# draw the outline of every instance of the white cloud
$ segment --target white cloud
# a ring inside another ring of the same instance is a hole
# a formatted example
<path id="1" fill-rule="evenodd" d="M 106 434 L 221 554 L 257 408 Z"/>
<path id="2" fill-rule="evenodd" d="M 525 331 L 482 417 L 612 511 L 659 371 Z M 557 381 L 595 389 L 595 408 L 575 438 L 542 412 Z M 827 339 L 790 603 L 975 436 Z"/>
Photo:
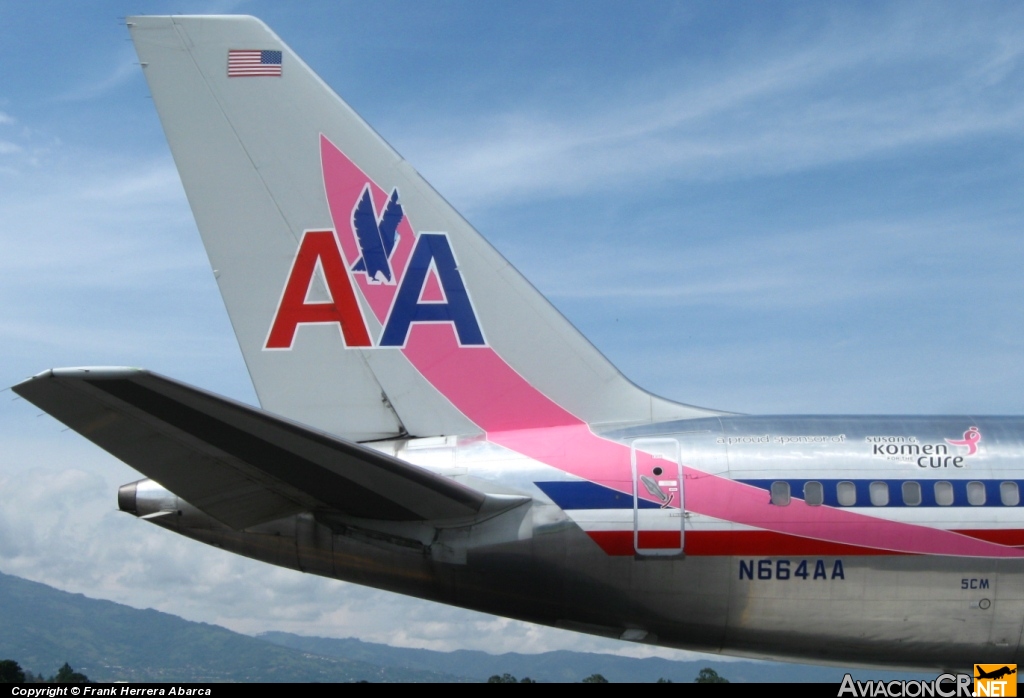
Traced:
<path id="1" fill-rule="evenodd" d="M 776 308 L 833 308 L 842 303 L 934 293 L 949 286 L 950 282 L 980 284 L 993 280 L 974 276 L 974 269 L 960 263 L 964 230 L 971 230 L 974 264 L 988 263 L 1001 249 L 1012 248 L 1016 238 L 1015 219 L 997 215 L 982 216 L 944 211 L 882 220 L 860 219 L 824 226 L 803 226 L 695 240 L 661 235 L 630 237 L 630 254 L 622 255 L 622 238 L 601 229 L 589 237 L 584 248 L 574 250 L 572 274 L 567 274 L 560 256 L 535 259 L 532 278 L 550 297 L 558 301 L 587 300 L 649 306 Z M 672 228 L 654 216 L 636 221 L 637 228 L 647 230 Z"/>
<path id="2" fill-rule="evenodd" d="M 104 95 L 116 89 L 122 85 L 138 77 L 139 69 L 137 59 L 134 59 L 134 52 L 126 50 L 119 59 L 114 67 L 107 72 L 103 77 L 78 85 L 67 92 L 56 97 L 57 101 L 74 102 L 90 100 Z"/>
<path id="3" fill-rule="evenodd" d="M 0 260 L 0 269 L 6 270 L 0 285 L 37 291 L 41 288 L 126 285 L 162 273 L 179 273 L 185 268 L 206 267 L 177 175 L 169 159 L 126 163 L 115 161 L 105 162 L 84 153 L 64 165 L 50 164 L 43 172 L 26 172 L 6 185 L 9 196 L 0 201 L 0 240 L 5 240 L 10 253 Z"/>
<path id="4" fill-rule="evenodd" d="M 823 33 L 796 49 L 786 46 L 746 60 L 699 67 L 674 66 L 656 75 L 637 76 L 635 84 L 618 86 L 618 92 L 599 96 L 569 94 L 556 101 L 558 109 L 521 107 L 509 113 L 480 112 L 473 127 L 451 130 L 445 122 L 411 134 L 408 123 L 394 125 L 403 154 L 422 164 L 429 180 L 473 206 L 528 197 L 551 197 L 625 187 L 634 189 L 664 179 L 701 181 L 773 175 L 877 157 L 904 149 L 995 133 L 1018 133 L 1024 123 L 1024 101 L 1015 77 L 1023 52 L 1007 28 L 967 26 L 961 36 L 949 36 L 936 29 L 911 39 L 922 30 L 916 17 L 897 16 L 890 27 L 852 25 Z M 938 50 L 936 33 L 946 40 Z"/>
<path id="5" fill-rule="evenodd" d="M 353 637 L 394 645 L 449 650 L 470 646 L 494 653 L 514 651 L 536 652 L 567 648 L 648 656 L 690 657 L 690 653 L 627 645 L 431 603 L 265 565 L 188 540 L 114 510 L 118 472 L 123 481 L 135 479 L 127 469 L 94 452 L 89 469 L 53 470 L 33 467 L 0 477 L 0 571 L 90 596 L 104 598 L 142 608 L 148 607 L 254 634 L 269 630 L 333 637 Z"/>

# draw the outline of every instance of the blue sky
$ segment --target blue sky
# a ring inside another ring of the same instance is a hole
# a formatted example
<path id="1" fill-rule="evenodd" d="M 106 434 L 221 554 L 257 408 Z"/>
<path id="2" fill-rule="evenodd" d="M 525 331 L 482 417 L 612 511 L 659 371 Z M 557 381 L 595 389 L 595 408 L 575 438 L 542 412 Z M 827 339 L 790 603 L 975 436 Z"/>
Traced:
<path id="1" fill-rule="evenodd" d="M 121 16 L 134 13 L 241 12 L 262 17 L 636 383 L 668 397 L 698 405 L 752 413 L 1024 413 L 1024 276 L 1024 167 L 1024 7 L 1012 4 L 517 2 L 308 2 L 138 2 L 0 4 L 2 80 L 0 84 L 0 380 L 6 386 L 51 366 L 102 364 L 142 366 L 244 401 L 255 399 Z M 139 476 L 22 401 L 0 399 L 0 570 L 73 590 L 252 632 L 275 629 L 443 648 L 609 648 L 602 641 L 396 597 L 232 558 L 115 513 L 115 487 Z"/>

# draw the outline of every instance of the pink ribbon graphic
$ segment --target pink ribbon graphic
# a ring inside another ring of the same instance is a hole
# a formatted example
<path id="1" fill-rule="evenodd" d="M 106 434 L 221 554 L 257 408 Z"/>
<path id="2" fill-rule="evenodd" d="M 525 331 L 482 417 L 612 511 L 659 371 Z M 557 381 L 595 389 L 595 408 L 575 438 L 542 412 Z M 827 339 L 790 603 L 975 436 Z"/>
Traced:
<path id="1" fill-rule="evenodd" d="M 981 435 L 979 429 L 975 426 L 971 426 L 964 434 L 962 440 L 956 440 L 946 439 L 948 444 L 958 446 L 964 446 L 968 448 L 968 456 L 974 455 L 977 451 L 977 445 L 981 439 Z"/>

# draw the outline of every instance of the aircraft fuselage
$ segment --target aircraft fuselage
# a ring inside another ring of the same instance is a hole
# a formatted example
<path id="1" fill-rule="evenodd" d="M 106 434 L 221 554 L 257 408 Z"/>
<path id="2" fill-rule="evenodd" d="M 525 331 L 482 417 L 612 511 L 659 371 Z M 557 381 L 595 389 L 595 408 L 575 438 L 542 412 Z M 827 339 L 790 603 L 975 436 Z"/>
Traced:
<path id="1" fill-rule="evenodd" d="M 601 483 L 555 469 L 482 438 L 402 440 L 378 445 L 381 450 L 490 493 L 526 495 L 533 501 L 481 523 L 435 527 L 303 514 L 239 533 L 179 501 L 180 516 L 155 517 L 155 523 L 244 555 L 309 572 L 538 623 L 639 641 L 712 652 L 905 666 L 962 666 L 975 662 L 1017 662 L 1024 607 L 1024 533 L 1020 501 L 1023 419 L 995 417 L 713 417 L 599 432 L 594 437 L 633 447 L 610 480 L 608 464 L 601 464 Z M 651 479 L 666 497 L 654 495 L 642 481 L 644 462 L 636 454 L 654 454 L 660 473 Z M 143 514 L 167 493 L 152 485 L 140 487 L 136 513 Z"/>

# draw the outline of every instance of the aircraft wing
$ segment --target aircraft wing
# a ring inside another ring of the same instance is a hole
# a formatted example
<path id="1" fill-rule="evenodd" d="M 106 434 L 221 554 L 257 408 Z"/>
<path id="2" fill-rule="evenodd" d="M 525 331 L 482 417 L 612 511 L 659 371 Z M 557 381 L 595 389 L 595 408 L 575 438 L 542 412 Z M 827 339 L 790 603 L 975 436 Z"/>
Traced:
<path id="1" fill-rule="evenodd" d="M 48 370 L 12 388 L 19 395 L 204 512 L 236 530 L 306 511 L 331 511 L 358 518 L 394 521 L 447 521 L 473 519 L 489 508 L 487 495 L 387 455 L 289 421 L 266 412 L 137 368 L 75 368 Z"/>

